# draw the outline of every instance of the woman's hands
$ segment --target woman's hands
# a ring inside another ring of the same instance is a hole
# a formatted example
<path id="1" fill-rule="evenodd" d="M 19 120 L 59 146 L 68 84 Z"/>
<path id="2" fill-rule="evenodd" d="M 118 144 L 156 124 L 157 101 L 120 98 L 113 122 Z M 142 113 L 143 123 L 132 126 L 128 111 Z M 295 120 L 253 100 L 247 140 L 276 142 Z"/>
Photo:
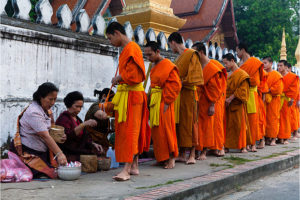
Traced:
<path id="1" fill-rule="evenodd" d="M 102 145 L 100 145 L 96 143 L 92 142 L 94 143 L 92 143 L 95 148 L 99 153 L 103 153 L 104 151 Z"/>
<path id="2" fill-rule="evenodd" d="M 63 166 L 67 164 L 67 160 L 65 155 L 61 152 L 62 153 L 59 153 L 58 157 L 57 155 L 57 160 L 58 164 Z"/>
<path id="3" fill-rule="evenodd" d="M 97 121 L 93 119 L 90 119 L 84 122 L 83 123 L 84 126 L 88 126 L 93 127 L 97 126 Z"/>

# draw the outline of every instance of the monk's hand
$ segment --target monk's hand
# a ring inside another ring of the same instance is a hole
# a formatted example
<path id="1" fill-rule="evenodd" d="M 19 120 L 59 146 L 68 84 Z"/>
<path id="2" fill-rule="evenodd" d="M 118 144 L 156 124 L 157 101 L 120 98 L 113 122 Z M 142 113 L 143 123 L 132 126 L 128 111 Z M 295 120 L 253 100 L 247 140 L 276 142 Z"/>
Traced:
<path id="1" fill-rule="evenodd" d="M 234 95 L 229 96 L 231 97 L 226 98 L 225 103 L 227 108 L 229 106 L 232 101 L 235 97 Z"/>
<path id="2" fill-rule="evenodd" d="M 208 110 L 208 116 L 213 116 L 215 113 L 215 104 L 213 103 L 212 102 Z"/>
<path id="3" fill-rule="evenodd" d="M 294 99 L 291 99 L 288 103 L 288 105 L 289 107 L 293 105 L 294 101 Z"/>
<path id="4" fill-rule="evenodd" d="M 102 110 L 98 110 L 94 115 L 97 119 L 101 120 L 106 119 L 108 118 L 107 114 L 103 111 Z"/>
<path id="5" fill-rule="evenodd" d="M 102 145 L 100 145 L 96 143 L 92 142 L 94 143 L 92 143 L 93 145 L 99 153 L 102 153 L 104 151 Z"/>
<path id="6" fill-rule="evenodd" d="M 164 114 L 166 112 L 169 106 L 168 104 L 164 104 Z"/>
<path id="7" fill-rule="evenodd" d="M 120 84 L 119 83 L 122 79 L 120 75 L 117 76 L 111 79 L 113 80 L 111 82 L 113 86 Z"/>
<path id="8" fill-rule="evenodd" d="M 88 126 L 93 127 L 97 126 L 97 121 L 93 119 L 90 119 L 84 122 L 84 126 Z"/>

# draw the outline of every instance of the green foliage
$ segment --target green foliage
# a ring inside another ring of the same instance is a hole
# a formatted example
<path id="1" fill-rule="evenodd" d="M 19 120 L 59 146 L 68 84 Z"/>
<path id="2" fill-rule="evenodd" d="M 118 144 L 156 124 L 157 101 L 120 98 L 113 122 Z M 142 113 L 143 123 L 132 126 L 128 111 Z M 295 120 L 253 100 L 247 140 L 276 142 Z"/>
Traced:
<path id="1" fill-rule="evenodd" d="M 295 52 L 299 37 L 299 20 L 300 16 L 299 12 L 300 6 L 298 0 L 234 0 L 234 6 L 237 29 L 239 40 L 248 44 L 250 50 L 255 56 L 262 57 L 270 55 L 273 59 L 278 61 L 280 58 L 280 52 L 283 28 L 285 28 L 286 33 L 286 37 L 288 61 L 292 64 L 296 64 Z"/>

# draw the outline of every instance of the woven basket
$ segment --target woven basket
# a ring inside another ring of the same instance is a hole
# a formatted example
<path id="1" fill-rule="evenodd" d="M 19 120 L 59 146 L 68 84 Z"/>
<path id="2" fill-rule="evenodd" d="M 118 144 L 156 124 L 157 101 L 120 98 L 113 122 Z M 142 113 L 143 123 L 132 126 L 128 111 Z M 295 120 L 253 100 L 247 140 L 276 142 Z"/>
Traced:
<path id="1" fill-rule="evenodd" d="M 97 158 L 97 156 L 95 155 L 80 155 L 80 161 L 82 165 L 82 171 L 85 172 L 89 173 L 93 173 L 97 172 L 98 163 Z"/>
<path id="2" fill-rule="evenodd" d="M 65 136 L 64 127 L 56 125 L 52 125 L 49 131 L 50 136 L 54 139 L 55 142 L 60 143 L 64 143 L 64 141 L 62 141 L 62 137 L 64 137 Z"/>

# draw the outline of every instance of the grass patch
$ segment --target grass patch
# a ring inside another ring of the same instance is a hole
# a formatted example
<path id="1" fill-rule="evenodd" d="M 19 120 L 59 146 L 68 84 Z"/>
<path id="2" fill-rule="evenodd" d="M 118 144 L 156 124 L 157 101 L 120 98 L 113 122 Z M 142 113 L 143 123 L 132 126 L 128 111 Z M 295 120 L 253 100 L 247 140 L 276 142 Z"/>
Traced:
<path id="1" fill-rule="evenodd" d="M 222 159 L 226 160 L 235 165 L 239 165 L 244 164 L 248 162 L 255 161 L 253 160 L 246 159 L 244 158 L 236 157 L 231 155 L 230 157 L 225 157 Z"/>
<path id="2" fill-rule="evenodd" d="M 223 164 L 211 163 L 210 166 L 213 167 L 219 167 L 224 166 L 228 168 L 233 168 L 234 166 L 230 164 Z"/>
<path id="3" fill-rule="evenodd" d="M 168 181 L 167 182 L 163 184 L 159 184 L 143 187 L 138 187 L 135 189 L 149 189 L 157 187 L 159 187 L 167 185 L 174 184 L 174 183 L 184 181 L 181 179 L 176 179 L 178 180 Z"/>
<path id="4" fill-rule="evenodd" d="M 267 159 L 280 156 L 282 155 L 286 155 L 288 153 L 286 152 L 282 152 L 280 153 L 274 153 L 268 156 L 261 157 L 261 159 Z"/>

